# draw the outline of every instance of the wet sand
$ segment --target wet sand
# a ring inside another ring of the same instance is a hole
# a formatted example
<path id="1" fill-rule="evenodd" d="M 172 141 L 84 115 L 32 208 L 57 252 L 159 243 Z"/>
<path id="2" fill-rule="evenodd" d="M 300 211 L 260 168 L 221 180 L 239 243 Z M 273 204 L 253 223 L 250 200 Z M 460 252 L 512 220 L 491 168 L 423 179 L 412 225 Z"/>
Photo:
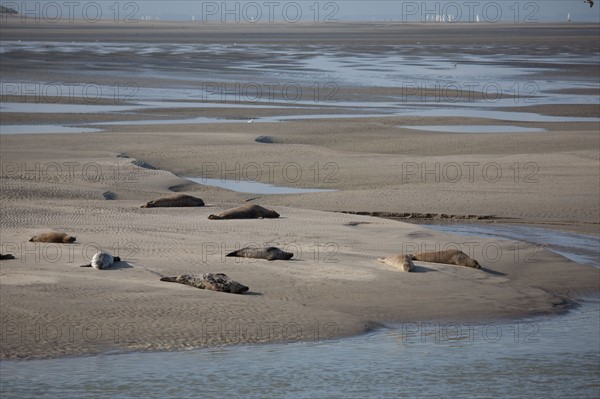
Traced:
<path id="1" fill-rule="evenodd" d="M 2 252 L 14 253 L 16 260 L 2 261 L 0 269 L 2 338 L 1 358 L 26 358 L 99 353 L 108 350 L 177 349 L 224 344 L 322 339 L 358 334 L 387 321 L 476 321 L 560 312 L 582 293 L 599 291 L 599 270 L 570 261 L 541 247 L 437 232 L 413 224 L 345 212 L 440 215 L 508 220 L 539 225 L 557 225 L 598 234 L 600 137 L 598 122 L 518 122 L 518 126 L 546 128 L 542 133 L 457 134 L 416 131 L 398 125 L 475 124 L 516 124 L 490 119 L 450 117 L 374 117 L 357 120 L 334 119 L 263 123 L 112 126 L 97 134 L 0 135 Z M 377 257 L 423 249 L 434 250 L 454 243 L 482 263 L 484 271 L 417 262 L 417 273 L 403 273 L 376 261 Z M 239 193 L 191 183 L 179 176 L 252 179 L 283 186 L 332 189 L 336 192 L 267 196 Z M 250 287 L 249 295 L 230 295 L 159 282 L 160 276 L 221 271 Z M 529 28 L 534 42 L 547 44 L 552 54 L 564 46 L 597 45 L 596 27 L 576 26 L 568 36 L 550 25 Z M 246 261 L 223 257 L 228 252 L 247 244 L 278 245 L 297 254 L 290 262 Z M 275 220 L 212 221 L 206 216 L 249 201 L 276 209 L 283 217 Z M 140 209 L 141 204 L 175 190 L 201 197 L 209 206 L 195 209 Z M 1 25 L 2 40 L 65 40 L 77 28 L 47 30 Z M 6 114 L 12 123 L 71 123 L 111 120 L 111 116 L 66 114 Z M 379 26 L 339 27 L 355 33 L 341 36 L 352 46 L 352 39 L 376 49 L 381 37 L 398 44 L 413 38 L 381 32 Z M 77 267 L 88 260 L 97 246 L 118 254 L 126 261 L 114 270 L 100 271 Z M 468 44 L 477 39 L 457 28 L 434 28 L 413 34 L 443 43 Z M 64 230 L 78 239 L 74 245 L 43 245 L 26 242 L 33 234 L 46 229 Z M 195 35 L 180 35 L 169 23 L 149 36 L 142 24 L 134 29 L 147 40 L 188 41 Z M 280 39 L 320 44 L 335 37 L 300 27 Z M 595 111 L 572 104 L 557 105 L 543 110 L 553 115 L 600 117 Z M 204 42 L 227 42 L 237 35 L 237 27 L 209 26 Z M 91 30 L 82 38 L 119 41 L 119 28 Z M 243 119 L 256 117 L 252 110 L 222 107 L 216 114 Z M 476 40 L 505 43 L 507 28 L 498 27 Z M 190 116 L 197 110 L 161 109 L 162 118 Z M 248 42 L 271 40 L 274 27 L 264 27 L 268 32 L 245 37 Z M 10 59 L 1 65 L 12 77 L 19 75 Z M 275 145 L 254 142 L 260 134 L 276 138 Z M 379 93 L 364 87 L 360 95 L 371 99 Z M 415 32 L 415 26 L 383 26 Z M 50 77 L 62 72 L 48 71 Z"/>

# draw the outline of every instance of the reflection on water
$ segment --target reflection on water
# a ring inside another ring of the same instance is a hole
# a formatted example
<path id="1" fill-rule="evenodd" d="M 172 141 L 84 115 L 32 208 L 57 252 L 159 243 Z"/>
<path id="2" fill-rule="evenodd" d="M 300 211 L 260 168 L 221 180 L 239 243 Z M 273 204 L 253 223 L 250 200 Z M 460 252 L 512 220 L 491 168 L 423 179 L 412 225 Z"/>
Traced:
<path id="1" fill-rule="evenodd" d="M 332 189 L 313 189 L 299 188 L 275 186 L 275 185 L 246 180 L 235 181 L 210 178 L 205 178 L 183 177 L 186 179 L 199 184 L 213 186 L 222 188 L 237 192 L 257 194 L 297 194 L 306 193 L 329 192 L 337 191 Z"/>
<path id="2" fill-rule="evenodd" d="M 55 125 L 0 125 L 0 135 L 11 134 L 34 134 L 57 133 L 89 133 L 100 132 L 100 129 L 78 127 L 74 127 Z"/>
<path id="3" fill-rule="evenodd" d="M 3 398 L 166 398 L 218 398 L 225 397 L 262 398 L 386 398 L 412 397 L 487 398 L 503 397 L 508 398 L 597 398 L 600 387 L 600 342 L 599 327 L 600 303 L 597 298 L 589 298 L 579 307 L 562 316 L 489 324 L 472 325 L 456 323 L 418 325 L 414 324 L 398 324 L 371 334 L 335 341 L 231 347 L 174 352 L 116 354 L 86 357 L 31 361 L 1 361 L 0 379 Z"/>
<path id="4" fill-rule="evenodd" d="M 566 65 L 578 65 L 587 71 L 597 64 L 597 54 L 587 49 L 573 48 L 555 53 L 535 47 L 518 48 L 499 44 L 480 46 L 444 46 L 414 45 L 361 47 L 340 45 L 215 44 L 64 42 L 20 42 L 3 41 L 0 45 L 7 71 L 20 70 L 20 75 L 3 74 L 0 93 L 4 97 L 36 98 L 35 102 L 1 104 L 2 112 L 47 113 L 115 113 L 157 109 L 210 108 L 337 108 L 326 115 L 284 115 L 268 118 L 254 118 L 258 123 L 308 119 L 384 116 L 436 117 L 443 116 L 487 118 L 519 122 L 599 122 L 600 118 L 565 117 L 504 111 L 499 108 L 551 104 L 600 104 L 598 95 L 587 95 L 600 87 L 593 74 L 560 73 Z M 22 81 L 22 65 L 50 62 L 58 75 L 55 82 Z M 122 125 L 172 123 L 223 123 L 216 113 L 204 117 L 157 121 L 143 120 L 111 123 Z M 394 89 L 387 94 L 360 95 L 360 101 L 353 101 L 343 89 L 357 86 Z M 110 68 L 98 70 L 89 66 L 106 63 L 106 56 L 113 57 Z M 88 100 L 86 104 L 57 104 L 73 98 Z M 119 105 L 93 104 L 99 99 L 111 99 Z M 64 83 L 62 74 L 69 74 L 69 82 L 79 78 L 79 83 Z M 585 89 L 579 94 L 571 94 L 576 89 Z M 560 93 L 561 89 L 570 89 L 571 93 Z"/>
<path id="5" fill-rule="evenodd" d="M 517 240 L 541 246 L 559 254 L 575 262 L 595 266 L 593 267 L 600 268 L 600 236 L 547 229 L 537 227 L 505 225 L 497 224 L 490 225 L 482 224 L 423 224 L 426 228 L 465 235 L 484 237 L 488 238 L 493 237 L 508 240 Z"/>
<path id="6" fill-rule="evenodd" d="M 531 128 L 516 126 L 483 125 L 430 125 L 428 126 L 399 126 L 400 128 L 440 132 L 461 133 L 515 133 L 538 132 L 545 132 L 546 130 L 542 128 Z"/>

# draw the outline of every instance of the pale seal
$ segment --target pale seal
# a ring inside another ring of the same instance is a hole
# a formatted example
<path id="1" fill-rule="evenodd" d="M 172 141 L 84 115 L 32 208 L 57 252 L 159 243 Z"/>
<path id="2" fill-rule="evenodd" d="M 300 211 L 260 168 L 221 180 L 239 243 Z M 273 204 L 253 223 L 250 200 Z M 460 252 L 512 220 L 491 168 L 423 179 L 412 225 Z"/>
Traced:
<path id="1" fill-rule="evenodd" d="M 410 256 L 413 260 L 436 263 L 450 264 L 468 267 L 477 269 L 481 269 L 480 264 L 476 260 L 471 258 L 463 252 L 457 249 L 449 249 L 449 250 L 426 252 L 418 252 Z"/>
<path id="2" fill-rule="evenodd" d="M 233 280 L 226 275 L 221 273 L 206 273 L 202 275 L 193 275 L 185 274 L 174 277 L 164 277 L 159 280 L 169 282 L 174 282 L 192 286 L 201 289 L 213 290 L 214 291 L 241 294 L 249 290 L 249 287 L 246 286 Z"/>
<path id="3" fill-rule="evenodd" d="M 93 255 L 92 259 L 90 264 L 83 265 L 80 267 L 92 267 L 98 270 L 101 270 L 109 268 L 116 262 L 120 262 L 122 260 L 117 256 L 115 257 L 111 254 L 107 252 L 98 252 Z"/>
<path id="4" fill-rule="evenodd" d="M 400 255 L 395 255 L 384 258 L 377 258 L 378 261 L 392 266 L 400 270 L 407 272 L 412 272 L 414 269 L 414 263 L 413 263 L 410 255 L 398 254 Z"/>
<path id="5" fill-rule="evenodd" d="M 29 238 L 29 242 L 34 242 L 55 243 L 72 243 L 76 241 L 76 237 L 70 236 L 63 232 L 47 232 L 36 235 L 30 239 Z"/>
<path id="6" fill-rule="evenodd" d="M 288 260 L 293 257 L 293 253 L 287 252 L 275 247 L 254 248 L 250 247 L 246 247 L 239 250 L 230 253 L 225 256 L 230 257 L 240 257 L 260 259 L 265 259 L 270 261 L 275 260 Z"/>
<path id="7" fill-rule="evenodd" d="M 269 218 L 278 218 L 280 215 L 276 212 L 255 204 L 249 204 L 227 210 L 222 212 L 218 215 L 209 215 L 208 219 L 214 220 L 231 219 L 246 219 Z"/>
<path id="8" fill-rule="evenodd" d="M 140 207 L 142 208 L 167 207 L 200 207 L 205 205 L 202 199 L 187 195 L 183 194 L 177 194 L 172 196 L 159 198 L 155 200 L 150 201 L 145 204 Z"/>

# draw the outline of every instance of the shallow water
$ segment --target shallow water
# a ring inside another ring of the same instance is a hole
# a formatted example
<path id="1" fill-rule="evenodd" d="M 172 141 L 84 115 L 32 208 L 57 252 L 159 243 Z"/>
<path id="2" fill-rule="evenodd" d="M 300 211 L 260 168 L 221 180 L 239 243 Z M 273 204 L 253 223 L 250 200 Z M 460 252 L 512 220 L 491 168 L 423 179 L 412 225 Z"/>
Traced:
<path id="1" fill-rule="evenodd" d="M 55 125 L 0 125 L 0 135 L 19 134 L 34 134 L 57 133 L 90 133 L 101 132 L 102 130 L 93 128 L 75 127 Z"/>
<path id="2" fill-rule="evenodd" d="M 0 105 L 1 112 L 50 113 L 114 113 L 163 108 L 294 108 L 303 107 L 324 108 L 337 107 L 327 115 L 283 115 L 270 118 L 254 118 L 258 123 L 327 118 L 363 118 L 375 115 L 430 117 L 444 116 L 485 118 L 519 122 L 599 122 L 600 118 L 562 117 L 503 111 L 498 108 L 551 104 L 600 104 L 598 95 L 557 93 L 561 89 L 598 89 L 600 84 L 588 74 L 560 73 L 565 65 L 578 65 L 588 69 L 597 64 L 598 54 L 582 48 L 562 49 L 553 54 L 535 47 L 516 48 L 504 45 L 476 46 L 431 46 L 418 43 L 411 45 L 363 47 L 359 48 L 331 45 L 321 46 L 257 44 L 216 44 L 61 42 L 28 42 L 2 41 L 0 47 L 5 67 L 0 92 L 4 100 L 8 95 L 33 98 L 37 101 L 18 105 L 5 102 Z M 53 55 L 51 70 L 71 72 L 68 83 L 61 81 L 64 75 L 58 74 L 55 81 L 22 81 L 23 60 L 48 63 L 49 54 Z M 397 88 L 391 94 L 351 101 L 339 95 L 340 90 L 356 86 Z M 209 114 L 199 118 L 108 122 L 117 125 L 204 123 L 228 123 L 233 122 Z M 51 104 L 58 99 L 80 98 L 90 100 L 85 104 Z M 114 58 L 108 67 L 99 70 L 89 66 L 106 63 L 107 54 Z M 115 100 L 117 105 L 93 104 L 100 98 Z M 12 77 L 12 70 L 20 72 Z"/>
<path id="3" fill-rule="evenodd" d="M 488 237 L 493 237 L 508 240 L 517 240 L 533 244 L 539 247 L 553 251 L 575 262 L 600 268 L 600 235 L 593 235 L 548 229 L 537 227 L 494 224 L 469 224 L 451 223 L 449 224 L 423 224 L 426 228 L 469 236 Z"/>
<path id="4" fill-rule="evenodd" d="M 162 398 L 166 397 L 197 398 L 243 397 L 248 398 L 396 398 L 401 397 L 504 398 L 597 398 L 600 387 L 600 337 L 598 328 L 600 309 L 598 298 L 583 300 L 581 306 L 562 316 L 488 324 L 397 324 L 389 328 L 358 337 L 329 341 L 249 346 L 238 346 L 175 352 L 112 354 L 89 357 L 26 361 L 0 361 L 0 386 L 3 398 Z"/>
<path id="5" fill-rule="evenodd" d="M 546 130 L 542 128 L 530 128 L 517 126 L 495 125 L 430 125 L 428 126 L 399 126 L 400 128 L 429 131 L 457 133 L 515 133 L 538 132 L 545 132 Z"/>
<path id="6" fill-rule="evenodd" d="M 312 189 L 276 186 L 272 184 L 268 184 L 254 181 L 245 180 L 235 181 L 210 178 L 205 178 L 183 177 L 186 179 L 199 184 L 213 186 L 222 188 L 237 192 L 257 194 L 298 194 L 307 193 L 328 192 L 337 191 L 330 189 Z"/>

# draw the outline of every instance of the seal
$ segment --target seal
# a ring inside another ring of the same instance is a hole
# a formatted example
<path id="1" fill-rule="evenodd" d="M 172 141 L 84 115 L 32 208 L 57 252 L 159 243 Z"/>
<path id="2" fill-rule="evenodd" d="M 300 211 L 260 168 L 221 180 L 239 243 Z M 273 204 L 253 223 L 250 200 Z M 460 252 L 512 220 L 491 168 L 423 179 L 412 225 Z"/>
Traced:
<path id="1" fill-rule="evenodd" d="M 0 254 L 0 260 L 8 260 L 15 259 L 15 257 L 11 254 Z"/>
<path id="2" fill-rule="evenodd" d="M 276 212 L 255 204 L 249 204 L 227 210 L 226 210 L 217 215 L 210 214 L 207 218 L 213 220 L 234 219 L 246 219 L 269 218 L 278 218 L 280 215 Z"/>
<path id="3" fill-rule="evenodd" d="M 471 258 L 463 252 L 457 249 L 449 249 L 449 250 L 426 252 L 417 252 L 411 256 L 412 260 L 428 262 L 449 264 L 468 267 L 477 269 L 481 269 L 480 264 L 476 260 Z"/>
<path id="4" fill-rule="evenodd" d="M 223 273 L 206 273 L 202 275 L 196 275 L 184 274 L 174 277 L 162 277 L 160 281 L 180 283 L 201 289 L 203 289 L 236 294 L 242 294 L 250 289 L 246 286 L 233 280 Z"/>
<path id="5" fill-rule="evenodd" d="M 177 194 L 172 196 L 159 198 L 155 200 L 150 201 L 145 204 L 140 207 L 142 208 L 167 207 L 200 207 L 205 205 L 202 199 L 187 195 L 183 194 Z"/>
<path id="6" fill-rule="evenodd" d="M 288 260 L 292 258 L 294 254 L 289 252 L 284 251 L 279 248 L 275 247 L 266 247 L 260 248 L 246 247 L 239 250 L 230 253 L 225 256 L 230 257 L 239 257 L 261 259 L 265 259 L 270 261 L 275 260 Z"/>
<path id="7" fill-rule="evenodd" d="M 63 232 L 55 232 L 52 231 L 48 232 L 42 233 L 32 237 L 28 242 L 34 242 L 55 243 L 72 243 L 76 241 L 76 237 L 70 236 Z"/>
<path id="8" fill-rule="evenodd" d="M 377 260 L 382 263 L 390 265 L 400 270 L 407 272 L 412 272 L 414 269 L 414 263 L 413 263 L 410 255 L 398 254 L 400 255 L 395 255 L 389 256 L 385 258 L 378 258 Z"/>
<path id="9" fill-rule="evenodd" d="M 118 257 L 119 256 L 115 257 L 111 254 L 107 252 L 98 252 L 93 255 L 92 259 L 90 264 L 83 265 L 80 267 L 93 267 L 94 269 L 101 270 L 109 268 L 116 262 L 120 262 L 122 260 Z"/>

